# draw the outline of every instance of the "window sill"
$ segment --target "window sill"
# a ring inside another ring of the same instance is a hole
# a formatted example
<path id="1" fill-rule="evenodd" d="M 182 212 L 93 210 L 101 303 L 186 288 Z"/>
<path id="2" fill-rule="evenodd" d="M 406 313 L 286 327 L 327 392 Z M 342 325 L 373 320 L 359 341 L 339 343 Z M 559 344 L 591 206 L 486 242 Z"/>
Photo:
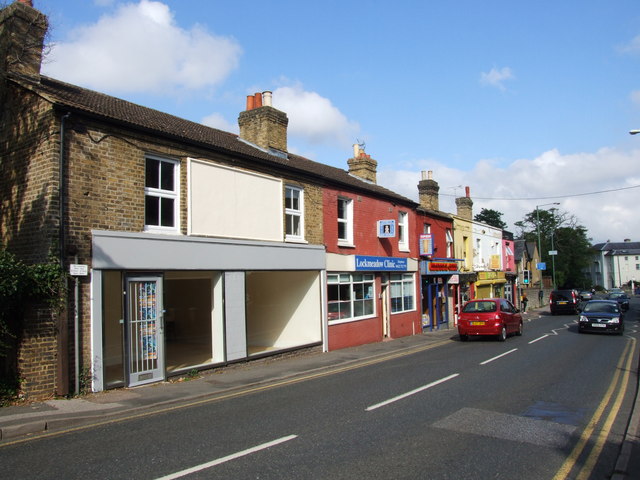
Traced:
<path id="1" fill-rule="evenodd" d="M 349 248 L 356 248 L 355 244 L 344 242 L 339 241 L 337 245 L 338 247 Z"/>
<path id="2" fill-rule="evenodd" d="M 345 319 L 337 320 L 329 320 L 328 323 L 329 326 L 355 322 L 367 320 L 374 318 L 376 318 L 376 314 L 369 316 Z"/>
<path id="3" fill-rule="evenodd" d="M 302 238 L 292 237 L 285 237 L 285 242 L 289 243 L 308 244 L 309 242 Z"/>

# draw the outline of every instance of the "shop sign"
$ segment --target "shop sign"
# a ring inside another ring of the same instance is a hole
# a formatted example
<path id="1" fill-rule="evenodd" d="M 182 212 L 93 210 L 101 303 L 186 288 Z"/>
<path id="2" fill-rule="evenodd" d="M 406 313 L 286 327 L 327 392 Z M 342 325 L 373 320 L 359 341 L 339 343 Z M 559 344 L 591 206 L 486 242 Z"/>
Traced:
<path id="1" fill-rule="evenodd" d="M 396 236 L 396 225 L 395 220 L 378 220 L 377 223 L 377 234 L 378 238 L 392 238 Z"/>
<path id="2" fill-rule="evenodd" d="M 406 258 L 392 257 L 356 256 L 355 257 L 355 269 L 358 271 L 368 270 L 369 271 L 407 271 L 408 263 Z"/>
<path id="3" fill-rule="evenodd" d="M 458 273 L 458 266 L 456 262 L 445 262 L 429 261 L 421 262 L 421 272 L 424 274 L 450 274 L 454 272 Z M 423 264 L 426 268 L 422 268 Z"/>
<path id="4" fill-rule="evenodd" d="M 505 277 L 504 272 L 487 271 L 483 271 L 481 272 L 477 272 L 478 276 L 478 280 L 487 280 L 504 279 Z"/>

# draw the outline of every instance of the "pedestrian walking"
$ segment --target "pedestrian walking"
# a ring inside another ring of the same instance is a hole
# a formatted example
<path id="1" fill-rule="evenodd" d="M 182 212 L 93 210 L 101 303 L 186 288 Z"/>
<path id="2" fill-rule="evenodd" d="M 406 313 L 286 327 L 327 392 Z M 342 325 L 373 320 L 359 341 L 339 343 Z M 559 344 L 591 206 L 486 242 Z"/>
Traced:
<path id="1" fill-rule="evenodd" d="M 526 293 L 523 292 L 521 298 L 522 309 L 523 313 L 526 313 L 527 306 L 528 300 Z"/>
<path id="2" fill-rule="evenodd" d="M 539 306 L 541 307 L 543 306 L 543 302 L 544 294 L 542 289 L 540 289 L 538 294 L 539 302 Z"/>

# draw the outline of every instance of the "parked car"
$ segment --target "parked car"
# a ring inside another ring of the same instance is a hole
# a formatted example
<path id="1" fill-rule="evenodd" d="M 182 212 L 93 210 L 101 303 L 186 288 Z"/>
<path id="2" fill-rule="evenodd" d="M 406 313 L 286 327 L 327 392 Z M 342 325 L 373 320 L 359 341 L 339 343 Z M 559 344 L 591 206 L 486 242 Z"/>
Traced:
<path id="1" fill-rule="evenodd" d="M 591 291 L 585 290 L 579 292 L 579 299 L 583 301 L 588 301 L 593 299 L 593 295 Z"/>
<path id="2" fill-rule="evenodd" d="M 522 335 L 523 329 L 523 321 L 519 310 L 509 301 L 505 299 L 495 298 L 489 299 L 476 299 L 468 301 L 463 307 L 461 311 L 458 323 L 458 332 L 462 341 L 466 341 L 470 336 L 495 335 L 500 341 L 504 341 L 509 334 Z"/>
<path id="3" fill-rule="evenodd" d="M 624 320 L 623 322 L 624 313 L 616 301 L 608 300 L 592 300 L 582 304 L 578 323 L 580 333 L 588 331 L 617 333 L 621 335 L 624 331 Z"/>
<path id="4" fill-rule="evenodd" d="M 561 314 L 573 314 L 577 313 L 578 297 L 576 290 L 566 289 L 568 290 L 555 290 L 550 293 L 549 302 L 550 311 L 552 315 Z"/>
<path id="5" fill-rule="evenodd" d="M 616 301 L 620 306 L 623 311 L 627 311 L 629 308 L 629 297 L 626 293 L 622 292 L 615 292 L 613 293 L 609 293 L 606 297 L 607 301 L 608 300 Z"/>

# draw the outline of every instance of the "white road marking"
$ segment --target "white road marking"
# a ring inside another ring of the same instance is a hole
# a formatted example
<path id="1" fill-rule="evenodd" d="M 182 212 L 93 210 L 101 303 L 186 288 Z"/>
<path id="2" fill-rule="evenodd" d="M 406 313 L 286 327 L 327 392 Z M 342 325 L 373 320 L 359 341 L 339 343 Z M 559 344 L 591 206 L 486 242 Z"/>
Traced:
<path id="1" fill-rule="evenodd" d="M 489 363 L 502 357 L 512 353 L 518 350 L 519 349 L 515 348 L 502 354 L 495 357 L 489 359 L 485 361 L 480 363 L 480 365 L 485 365 Z"/>
<path id="2" fill-rule="evenodd" d="M 166 476 L 160 477 L 155 480 L 170 480 L 180 478 L 193 473 L 198 472 L 247 455 L 254 453 L 291 440 L 298 437 L 295 435 L 290 435 L 251 448 L 206 463 L 187 469 Z"/>
<path id="3" fill-rule="evenodd" d="M 527 343 L 532 344 L 549 336 L 550 335 L 546 334 L 533 340 Z"/>
<path id="4" fill-rule="evenodd" d="M 383 402 L 367 407 L 364 411 L 371 411 L 376 409 L 382 407 L 410 396 L 445 382 L 460 375 L 456 373 L 413 390 L 401 395 L 392 398 Z"/>

